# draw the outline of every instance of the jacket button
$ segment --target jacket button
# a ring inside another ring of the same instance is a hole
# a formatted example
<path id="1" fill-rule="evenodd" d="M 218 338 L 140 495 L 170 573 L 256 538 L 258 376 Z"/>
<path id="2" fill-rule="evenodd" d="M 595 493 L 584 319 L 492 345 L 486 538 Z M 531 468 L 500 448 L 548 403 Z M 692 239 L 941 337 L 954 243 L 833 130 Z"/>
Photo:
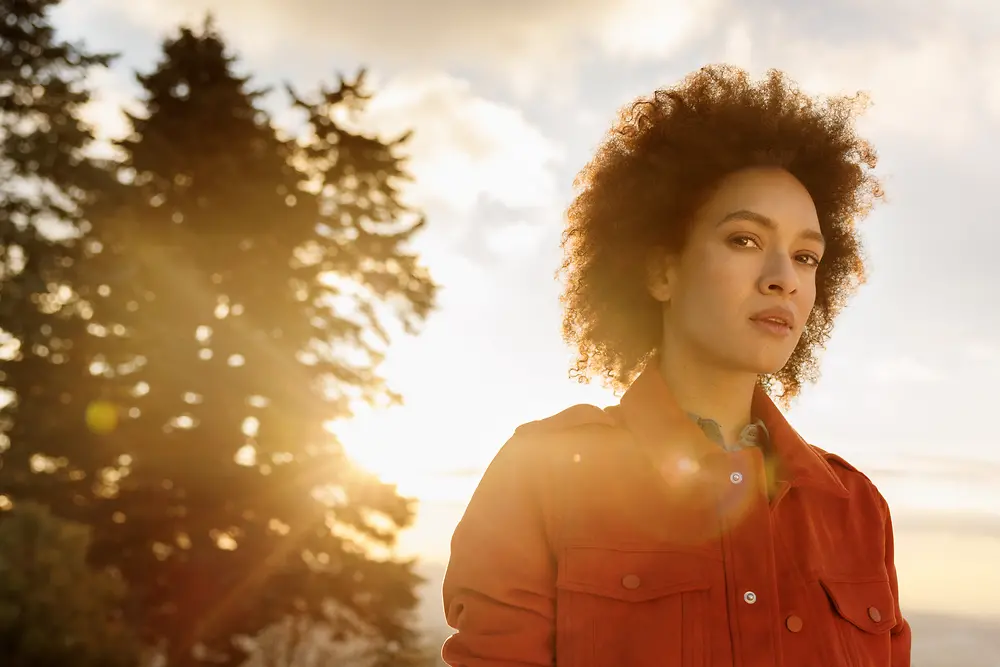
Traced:
<path id="1" fill-rule="evenodd" d="M 868 613 L 871 620 L 877 623 L 881 621 L 881 612 L 875 607 L 873 606 L 868 608 Z"/>
<path id="2" fill-rule="evenodd" d="M 803 627 L 803 623 L 802 619 L 798 616 L 793 614 L 788 616 L 786 620 L 786 626 L 789 631 L 793 633 L 797 633 L 801 631 Z"/>
<path id="3" fill-rule="evenodd" d="M 624 588 L 632 590 L 637 589 L 640 585 L 641 581 L 639 577 L 633 574 L 628 574 L 630 575 L 625 575 L 622 579 L 622 584 Z"/>

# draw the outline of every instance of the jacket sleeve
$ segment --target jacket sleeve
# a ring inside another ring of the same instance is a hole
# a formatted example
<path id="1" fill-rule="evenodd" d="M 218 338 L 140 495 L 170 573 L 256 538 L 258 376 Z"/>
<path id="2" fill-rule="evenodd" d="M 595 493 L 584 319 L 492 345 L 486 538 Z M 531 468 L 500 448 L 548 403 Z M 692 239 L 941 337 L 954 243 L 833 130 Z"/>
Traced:
<path id="1" fill-rule="evenodd" d="M 450 560 L 443 584 L 444 607 L 448 624 L 457 631 L 444 644 L 441 657 L 451 667 L 516 667 L 529 666 L 551 667 L 554 663 L 555 589 L 556 563 L 548 538 L 547 524 L 540 494 L 542 486 L 534 482 L 542 475 L 536 455 L 538 443 L 522 442 L 516 434 L 499 452 L 485 473 L 453 535 Z"/>
<path id="2" fill-rule="evenodd" d="M 894 600 L 894 614 L 897 622 L 890 632 L 891 642 L 891 667 L 911 667 L 911 630 L 909 624 L 903 616 L 900 608 L 897 575 L 894 560 L 894 540 L 892 522 L 888 504 L 882 499 L 885 527 L 885 561 Z"/>

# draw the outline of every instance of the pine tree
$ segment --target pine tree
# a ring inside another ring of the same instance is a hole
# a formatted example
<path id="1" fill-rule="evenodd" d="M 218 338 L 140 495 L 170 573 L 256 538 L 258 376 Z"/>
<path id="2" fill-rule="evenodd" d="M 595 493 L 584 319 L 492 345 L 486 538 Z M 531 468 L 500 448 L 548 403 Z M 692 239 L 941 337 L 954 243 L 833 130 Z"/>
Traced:
<path id="1" fill-rule="evenodd" d="M 434 285 L 404 244 L 423 222 L 399 203 L 395 183 L 405 177 L 397 141 L 384 143 L 318 119 L 337 107 L 364 103 L 358 87 L 347 83 L 310 105 L 297 98 L 313 129 L 300 143 L 279 138 L 259 104 L 263 93 L 239 75 L 220 35 L 208 23 L 200 33 L 186 27 L 164 44 L 163 58 L 153 72 L 139 76 L 146 113 L 130 117 L 134 132 L 119 144 L 125 155 L 120 188 L 109 187 L 87 208 L 93 224 L 72 284 L 90 333 L 68 345 L 88 374 L 58 379 L 65 395 L 45 394 L 17 416 L 19 461 L 43 442 L 57 474 L 19 486 L 16 500 L 32 497 L 89 524 L 94 532 L 92 561 L 117 568 L 130 584 L 132 613 L 147 642 L 165 641 L 172 667 L 210 658 L 237 665 L 242 657 L 232 638 L 256 633 L 291 616 L 330 620 L 348 612 L 362 623 L 374 642 L 379 664 L 398 664 L 416 642 L 408 623 L 417 579 L 409 563 L 384 557 L 398 530 L 412 520 L 412 503 L 352 464 L 327 428 L 328 420 L 348 417 L 355 401 L 398 401 L 376 372 L 394 322 L 412 331 L 433 304 Z"/>
<path id="2" fill-rule="evenodd" d="M 58 39 L 49 17 L 58 0 L 0 0 L 0 331 L 0 383 L 11 395 L 0 411 L 0 491 L 17 496 L 26 487 L 60 483 L 86 493 L 90 482 L 63 465 L 58 429 L 51 427 L 55 408 L 61 416 L 82 421 L 83 409 L 74 415 L 73 390 L 87 375 L 84 355 L 68 352 L 72 340 L 85 344 L 87 322 L 79 316 L 80 300 L 65 287 L 85 249 L 81 238 L 91 228 L 84 214 L 97 192 L 114 187 L 112 170 L 85 155 L 94 138 L 91 129 L 80 120 L 80 111 L 92 98 L 85 79 L 93 68 L 107 67 L 113 56 L 88 52 L 85 48 Z"/>
<path id="3" fill-rule="evenodd" d="M 84 80 L 90 68 L 108 65 L 111 57 L 105 54 L 90 54 L 81 47 L 57 40 L 48 16 L 59 0 L 0 0 L 0 278 L 3 290 L 0 302 L 0 326 L 9 334 L 19 334 L 31 327 L 36 308 L 17 314 L 10 309 L 31 302 L 31 296 L 45 291 L 47 281 L 73 260 L 66 239 L 79 233 L 81 208 L 89 193 L 106 182 L 108 174 L 82 154 L 93 139 L 92 131 L 79 120 L 79 109 L 91 99 Z"/>

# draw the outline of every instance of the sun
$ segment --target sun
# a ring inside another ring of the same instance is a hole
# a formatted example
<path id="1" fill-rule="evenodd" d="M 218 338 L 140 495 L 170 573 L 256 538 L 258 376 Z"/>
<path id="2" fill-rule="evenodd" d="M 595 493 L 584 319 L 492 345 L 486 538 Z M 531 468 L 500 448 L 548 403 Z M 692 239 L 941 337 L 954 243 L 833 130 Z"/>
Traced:
<path id="1" fill-rule="evenodd" d="M 416 424 L 419 417 L 403 406 L 378 410 L 366 410 L 351 419 L 329 424 L 328 430 L 338 438 L 350 458 L 363 469 L 376 475 L 384 482 L 395 485 L 400 494 L 410 498 L 423 499 L 435 496 L 434 481 L 440 474 L 441 451 L 428 448 L 427 441 L 418 435 L 434 431 L 429 424 L 422 428 Z"/>

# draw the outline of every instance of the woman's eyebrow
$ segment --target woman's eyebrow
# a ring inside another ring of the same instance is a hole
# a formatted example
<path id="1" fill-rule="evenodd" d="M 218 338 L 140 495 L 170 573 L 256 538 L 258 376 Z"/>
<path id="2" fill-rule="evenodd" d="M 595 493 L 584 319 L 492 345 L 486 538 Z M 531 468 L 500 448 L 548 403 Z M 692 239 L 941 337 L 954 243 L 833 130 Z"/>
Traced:
<path id="1" fill-rule="evenodd" d="M 739 209 L 726 215 L 719 221 L 718 226 L 734 220 L 744 220 L 754 222 L 775 231 L 778 227 L 777 223 L 771 218 L 763 214 L 747 209 Z M 821 244 L 825 245 L 825 238 L 821 233 L 813 229 L 805 229 L 800 233 L 800 237 L 815 241 Z"/>

